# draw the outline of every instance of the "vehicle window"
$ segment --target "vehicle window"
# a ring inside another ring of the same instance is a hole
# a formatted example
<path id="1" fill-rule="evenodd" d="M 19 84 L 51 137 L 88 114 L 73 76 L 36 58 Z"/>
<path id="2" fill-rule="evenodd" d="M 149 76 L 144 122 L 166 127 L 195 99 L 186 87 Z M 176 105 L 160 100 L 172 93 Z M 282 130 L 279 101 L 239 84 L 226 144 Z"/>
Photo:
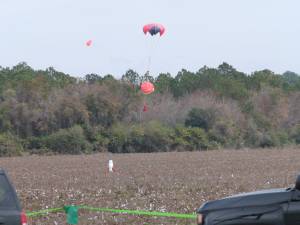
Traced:
<path id="1" fill-rule="evenodd" d="M 12 191 L 7 179 L 4 175 L 0 175 L 0 208 L 16 208 L 16 204 L 13 192 Z"/>

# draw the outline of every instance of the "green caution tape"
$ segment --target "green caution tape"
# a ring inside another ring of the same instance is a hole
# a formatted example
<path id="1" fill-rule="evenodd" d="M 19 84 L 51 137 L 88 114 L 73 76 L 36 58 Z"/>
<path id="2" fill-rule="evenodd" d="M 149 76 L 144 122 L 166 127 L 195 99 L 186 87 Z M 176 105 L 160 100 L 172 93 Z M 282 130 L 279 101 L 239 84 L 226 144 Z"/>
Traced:
<path id="1" fill-rule="evenodd" d="M 98 211 L 103 212 L 118 213 L 123 214 L 140 215 L 153 216 L 162 217 L 171 217 L 183 219 L 194 219 L 196 218 L 196 214 L 184 214 L 165 212 L 150 211 L 134 210 L 127 210 L 119 209 L 101 208 L 97 208 L 86 206 L 80 206 L 81 209 L 85 209 L 91 211 Z"/>
<path id="2" fill-rule="evenodd" d="M 64 208 L 60 207 L 62 208 L 54 208 L 46 209 L 38 211 L 32 212 L 26 212 L 27 217 L 34 217 L 44 215 L 50 213 L 58 212 L 60 211 L 64 211 Z"/>
<path id="3" fill-rule="evenodd" d="M 67 220 L 68 224 L 78 224 L 78 209 L 81 209 L 91 211 L 105 212 L 123 214 L 137 215 L 144 216 L 166 217 L 171 217 L 181 219 L 196 219 L 196 214 L 183 214 L 168 212 L 149 211 L 137 210 L 113 209 L 109 208 L 98 208 L 82 205 L 78 206 L 70 205 L 71 206 L 66 206 L 59 208 L 52 208 L 38 211 L 34 212 L 28 212 L 26 213 L 27 217 L 34 217 L 47 214 L 49 213 L 62 212 L 64 211 L 67 215 Z"/>

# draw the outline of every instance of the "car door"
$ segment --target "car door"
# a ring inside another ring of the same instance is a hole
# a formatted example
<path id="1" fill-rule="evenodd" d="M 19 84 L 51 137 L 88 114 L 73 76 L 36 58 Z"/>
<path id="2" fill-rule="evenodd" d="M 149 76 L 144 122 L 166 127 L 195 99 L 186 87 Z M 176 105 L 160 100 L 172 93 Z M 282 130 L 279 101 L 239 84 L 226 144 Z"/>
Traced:
<path id="1" fill-rule="evenodd" d="M 20 206 L 18 202 L 14 188 L 11 185 L 5 173 L 0 173 L 0 224 L 3 225 L 20 225 L 20 217 L 21 211 Z"/>
<path id="2" fill-rule="evenodd" d="M 206 224 L 211 225 L 286 225 L 284 221 L 284 205 L 279 205 L 251 207 L 235 208 L 227 210 L 222 210 L 214 212 L 209 213 L 206 217 Z"/>
<path id="3" fill-rule="evenodd" d="M 293 193 L 291 201 L 290 201 L 286 215 L 285 214 L 286 225 L 300 225 L 300 191 L 296 189 L 294 189 L 294 193 Z"/>

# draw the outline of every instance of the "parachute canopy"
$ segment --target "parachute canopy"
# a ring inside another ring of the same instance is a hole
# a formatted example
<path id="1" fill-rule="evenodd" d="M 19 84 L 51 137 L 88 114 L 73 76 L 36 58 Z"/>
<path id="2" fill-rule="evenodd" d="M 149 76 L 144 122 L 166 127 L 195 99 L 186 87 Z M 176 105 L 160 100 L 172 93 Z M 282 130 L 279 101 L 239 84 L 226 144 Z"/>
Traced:
<path id="1" fill-rule="evenodd" d="M 92 42 L 92 40 L 88 40 L 87 42 L 86 40 L 86 46 L 91 46 Z"/>
<path id="2" fill-rule="evenodd" d="M 151 23 L 153 24 L 148 24 L 143 27 L 143 31 L 145 35 L 148 33 L 150 33 L 152 36 L 157 34 L 159 33 L 161 37 L 164 34 L 165 30 L 164 26 L 160 24 L 156 23 Z"/>
<path id="3" fill-rule="evenodd" d="M 141 85 L 141 91 L 145 94 L 147 95 L 152 93 L 153 91 L 154 93 L 154 86 L 151 82 L 145 81 L 147 82 L 143 82 Z"/>

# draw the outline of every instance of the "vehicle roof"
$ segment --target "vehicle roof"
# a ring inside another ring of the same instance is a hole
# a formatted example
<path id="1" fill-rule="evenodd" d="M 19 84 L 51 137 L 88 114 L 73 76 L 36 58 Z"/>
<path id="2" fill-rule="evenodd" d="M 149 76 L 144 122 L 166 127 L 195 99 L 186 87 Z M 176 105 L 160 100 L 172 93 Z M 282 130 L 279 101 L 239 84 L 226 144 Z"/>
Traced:
<path id="1" fill-rule="evenodd" d="M 253 192 L 245 193 L 237 195 L 231 196 L 225 198 L 207 202 L 202 205 L 197 211 L 201 213 L 207 211 L 227 209 L 234 208 L 241 208 L 246 207 L 261 206 L 279 204 L 289 201 L 292 197 L 293 189 L 286 189 L 283 188 L 279 189 L 270 189 Z"/>

